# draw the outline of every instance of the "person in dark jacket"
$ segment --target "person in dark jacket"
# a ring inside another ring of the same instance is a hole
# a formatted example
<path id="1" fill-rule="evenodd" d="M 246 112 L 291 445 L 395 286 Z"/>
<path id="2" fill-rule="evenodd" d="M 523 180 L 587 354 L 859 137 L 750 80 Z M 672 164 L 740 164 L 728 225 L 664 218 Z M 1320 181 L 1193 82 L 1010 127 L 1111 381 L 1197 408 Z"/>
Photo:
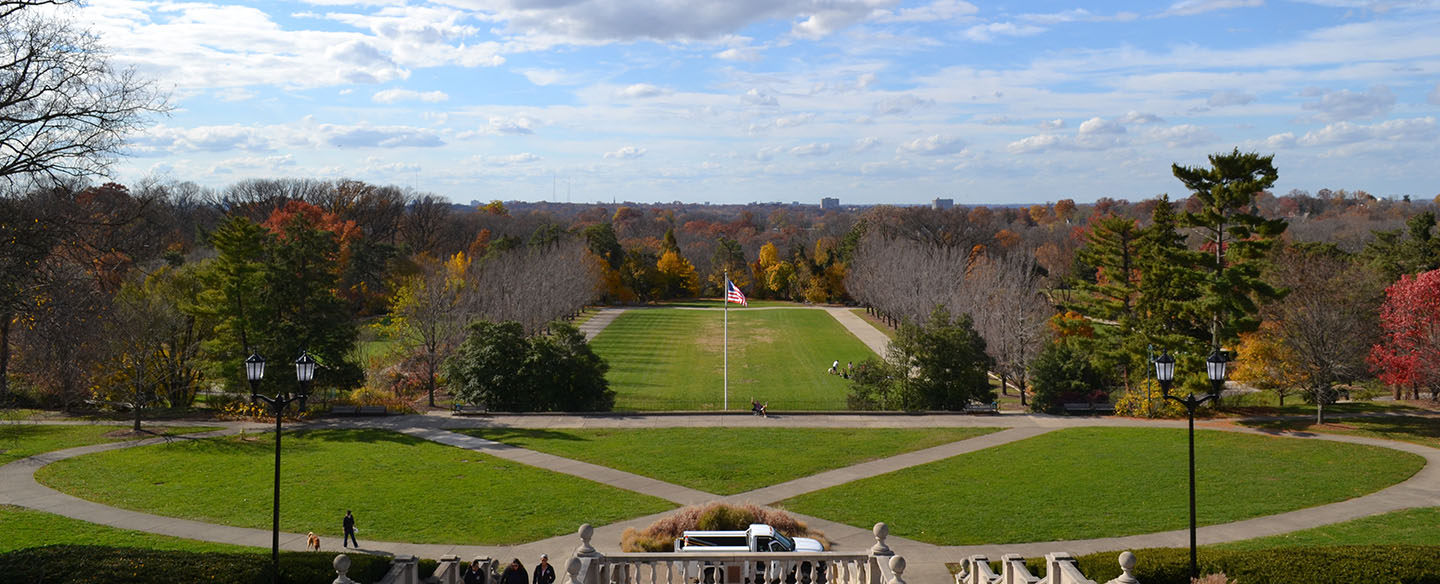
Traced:
<path id="1" fill-rule="evenodd" d="M 482 567 L 480 560 L 476 559 L 472 561 L 466 572 L 462 575 L 463 584 L 486 584 L 486 576 Z"/>
<path id="2" fill-rule="evenodd" d="M 345 515 L 342 520 L 342 524 L 344 535 L 342 539 L 342 547 L 348 547 L 348 543 L 353 543 L 356 548 L 358 548 L 358 542 L 355 538 L 356 529 L 355 524 L 355 520 L 350 510 L 347 510 Z"/>
<path id="3" fill-rule="evenodd" d="M 509 566 L 505 570 L 501 576 L 501 584 L 531 584 L 528 574 L 518 558 L 514 558 Z"/>
<path id="4" fill-rule="evenodd" d="M 535 566 L 532 584 L 553 584 L 555 580 L 555 572 L 551 564 L 548 563 L 548 555 L 542 554 L 540 557 L 540 563 Z"/>

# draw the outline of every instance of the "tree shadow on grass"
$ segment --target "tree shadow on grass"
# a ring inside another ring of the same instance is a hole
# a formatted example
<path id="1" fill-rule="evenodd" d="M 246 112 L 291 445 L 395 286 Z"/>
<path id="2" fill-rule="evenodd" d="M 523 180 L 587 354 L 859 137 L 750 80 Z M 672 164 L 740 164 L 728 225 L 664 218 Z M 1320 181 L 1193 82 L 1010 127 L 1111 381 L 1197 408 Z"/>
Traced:
<path id="1" fill-rule="evenodd" d="M 450 430 L 454 432 L 505 444 L 535 440 L 589 441 L 590 439 L 571 433 L 563 431 L 540 429 L 512 428 L 462 428 Z"/>

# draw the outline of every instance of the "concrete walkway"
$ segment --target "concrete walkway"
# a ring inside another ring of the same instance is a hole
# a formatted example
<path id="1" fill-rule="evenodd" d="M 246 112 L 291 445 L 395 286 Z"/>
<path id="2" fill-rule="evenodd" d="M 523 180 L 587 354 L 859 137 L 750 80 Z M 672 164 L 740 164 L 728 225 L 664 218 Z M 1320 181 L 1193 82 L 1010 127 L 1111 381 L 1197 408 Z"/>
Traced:
<path id="1" fill-rule="evenodd" d="M 472 419 L 437 415 L 319 421 L 307 426 L 321 428 L 380 428 L 600 482 L 684 504 L 718 501 L 769 503 L 864 478 L 1033 437 L 1059 428 L 1089 426 L 1184 427 L 1184 422 L 1102 418 L 1071 418 L 1037 415 L 976 416 L 867 414 L 793 415 L 768 418 L 719 413 L 667 415 L 498 415 Z M 687 427 L 692 426 L 756 427 L 1004 427 L 1008 429 L 979 437 L 837 469 L 732 496 L 720 496 L 605 467 L 479 439 L 446 429 L 467 427 L 536 428 L 645 427 Z M 0 503 L 36 509 L 100 524 L 192 539 L 269 548 L 270 531 L 208 524 L 123 510 L 86 501 L 48 489 L 34 480 L 34 471 L 49 463 L 94 452 L 161 443 L 163 438 L 73 448 L 31 457 L 0 467 Z M 1283 533 L 1406 508 L 1440 506 L 1440 450 L 1404 443 L 1364 438 L 1305 433 L 1293 437 L 1379 446 L 1419 454 L 1428 464 L 1410 479 L 1378 492 L 1341 502 L 1271 516 L 1200 528 L 1197 536 L 1203 545 Z M 948 582 L 945 564 L 973 553 L 1018 553 L 1033 558 L 1055 550 L 1079 554 L 1149 547 L 1183 547 L 1188 545 L 1188 530 L 1089 540 L 974 546 L 939 546 L 892 536 L 888 544 L 908 560 L 907 578 L 914 582 Z M 381 554 L 412 554 L 430 558 L 452 553 L 467 557 L 520 558 L 528 564 L 545 552 L 560 566 L 580 540 L 572 534 L 515 546 L 473 546 L 363 541 L 362 551 Z M 801 519 L 826 533 L 839 549 L 859 550 L 874 542 L 869 530 L 802 515 Z M 593 542 L 602 551 L 618 550 L 621 533 L 628 527 L 642 528 L 668 512 L 598 527 Z M 224 422 L 225 431 L 166 438 L 180 440 L 267 429 L 266 425 Z M 281 533 L 281 546 L 288 550 L 303 550 L 304 534 Z M 1277 432 L 1215 424 L 1206 429 L 1273 435 Z M 334 538 L 325 538 L 324 549 L 336 550 Z"/>
<path id="2" fill-rule="evenodd" d="M 602 308 L 593 316 L 578 327 L 578 330 L 584 335 L 587 342 L 592 340 L 605 328 L 627 310 L 626 308 Z"/>

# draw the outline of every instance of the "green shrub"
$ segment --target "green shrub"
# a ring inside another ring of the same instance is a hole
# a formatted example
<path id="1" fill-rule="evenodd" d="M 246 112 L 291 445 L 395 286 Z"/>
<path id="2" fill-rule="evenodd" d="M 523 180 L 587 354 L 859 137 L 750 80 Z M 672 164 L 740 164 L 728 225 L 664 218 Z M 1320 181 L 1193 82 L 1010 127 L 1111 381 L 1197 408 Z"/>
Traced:
<path id="1" fill-rule="evenodd" d="M 1248 551 L 1201 549 L 1198 558 L 1200 574 L 1224 573 L 1232 583 L 1347 584 L 1357 582 L 1373 584 L 1440 584 L 1440 546 L 1383 546 L 1366 546 L 1299 547 Z M 1189 584 L 1189 551 L 1186 547 L 1136 550 L 1137 563 L 1133 574 L 1141 582 L 1148 584 Z M 1085 577 L 1098 582 L 1106 582 L 1121 575 L 1115 551 L 1077 557 L 1079 566 Z M 1033 574 L 1041 574 L 1043 559 L 1026 561 Z"/>
<path id="2" fill-rule="evenodd" d="M 0 555 L 0 573 L 9 582 L 44 582 L 48 584 L 100 584 L 118 582 L 137 584 L 188 584 L 201 581 L 222 584 L 260 584 L 270 582 L 271 555 L 267 552 L 249 553 L 202 553 L 182 551 L 94 546 L 54 545 L 13 551 Z M 281 552 L 281 582 L 292 584 L 324 584 L 335 580 L 333 565 L 335 554 L 326 552 Z M 377 582 L 390 568 L 389 558 L 351 554 L 351 566 L 346 575 L 358 582 Z"/>
<path id="3" fill-rule="evenodd" d="M 1103 392 L 1103 375 L 1094 366 L 1085 352 L 1069 343 L 1061 342 L 1047 346 L 1040 354 L 1032 366 L 1032 381 L 1033 397 L 1029 405 L 1033 412 L 1056 414 L 1064 413 L 1063 403 L 1071 402 L 1106 401 Z"/>

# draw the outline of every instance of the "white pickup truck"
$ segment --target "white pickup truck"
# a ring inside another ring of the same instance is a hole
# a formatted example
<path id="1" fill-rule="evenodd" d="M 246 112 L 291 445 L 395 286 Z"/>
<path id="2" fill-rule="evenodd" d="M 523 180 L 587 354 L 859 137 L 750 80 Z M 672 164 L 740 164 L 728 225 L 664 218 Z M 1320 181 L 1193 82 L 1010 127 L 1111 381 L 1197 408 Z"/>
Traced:
<path id="1" fill-rule="evenodd" d="M 674 552 L 795 552 L 813 553 L 824 551 L 822 544 L 815 539 L 799 537 L 792 538 L 780 533 L 767 524 L 752 524 L 744 531 L 686 531 L 674 543 Z"/>

